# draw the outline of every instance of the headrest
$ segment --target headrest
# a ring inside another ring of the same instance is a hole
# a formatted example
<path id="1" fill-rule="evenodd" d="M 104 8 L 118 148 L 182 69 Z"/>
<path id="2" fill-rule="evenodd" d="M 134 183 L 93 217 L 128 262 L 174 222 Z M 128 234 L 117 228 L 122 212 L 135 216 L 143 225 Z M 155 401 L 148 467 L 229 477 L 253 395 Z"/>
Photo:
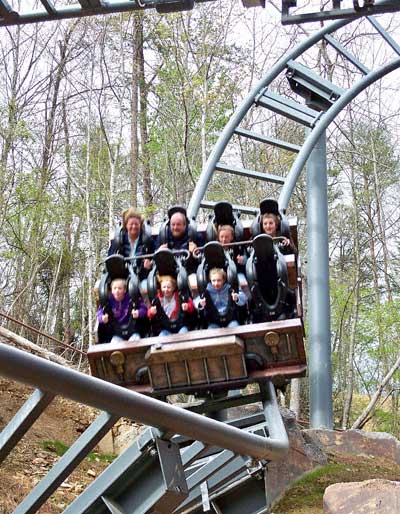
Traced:
<path id="1" fill-rule="evenodd" d="M 176 206 L 171 206 L 168 210 L 168 219 L 171 219 L 172 215 L 176 213 L 182 213 L 187 219 L 187 212 L 185 207 L 178 205 L 174 205 Z"/>
<path id="2" fill-rule="evenodd" d="M 217 226 L 224 225 L 229 225 L 233 226 L 235 222 L 235 218 L 234 218 L 232 205 L 229 202 L 223 201 L 217 202 L 214 206 L 215 221 L 214 222 Z"/>
<path id="3" fill-rule="evenodd" d="M 278 203 L 275 199 L 266 199 L 262 200 L 260 203 L 260 214 L 263 215 L 267 213 L 273 214 L 281 218 L 281 213 L 280 215 Z"/>

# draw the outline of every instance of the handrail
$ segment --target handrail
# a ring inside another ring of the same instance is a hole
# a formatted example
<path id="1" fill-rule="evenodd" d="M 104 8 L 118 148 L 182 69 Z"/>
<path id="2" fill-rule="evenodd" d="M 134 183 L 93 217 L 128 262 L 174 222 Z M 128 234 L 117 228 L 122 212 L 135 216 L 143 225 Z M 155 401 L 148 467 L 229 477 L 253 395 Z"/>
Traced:
<path id="1" fill-rule="evenodd" d="M 25 323 L 1 311 L 0 312 L 0 316 L 27 329 L 60 345 L 77 352 L 85 356 L 87 355 L 87 352 L 81 350 L 65 342 L 58 339 L 51 335 L 41 331 L 32 326 Z"/>
<path id="2" fill-rule="evenodd" d="M 269 438 L 265 438 L 188 411 L 104 381 L 64 367 L 46 360 L 0 343 L 0 374 L 56 395 L 61 395 L 90 406 L 158 428 L 165 434 L 180 434 L 210 445 L 228 449 L 242 455 L 246 455 L 257 459 L 278 460 L 287 454 L 289 447 L 288 439 L 279 410 L 273 385 L 269 383 L 265 384 L 266 392 L 264 407 L 268 413 Z"/>

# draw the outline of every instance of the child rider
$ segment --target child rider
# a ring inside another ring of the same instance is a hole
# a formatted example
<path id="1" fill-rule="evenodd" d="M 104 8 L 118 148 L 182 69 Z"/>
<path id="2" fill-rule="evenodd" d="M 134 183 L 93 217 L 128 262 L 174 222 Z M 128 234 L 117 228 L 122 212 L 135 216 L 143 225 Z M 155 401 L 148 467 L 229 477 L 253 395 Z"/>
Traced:
<path id="1" fill-rule="evenodd" d="M 171 276 L 165 275 L 158 278 L 160 287 L 155 304 L 150 306 L 147 311 L 148 318 L 152 320 L 153 330 L 161 336 L 169 335 L 172 333 L 187 333 L 189 329 L 187 325 L 188 316 L 195 311 L 192 298 L 188 297 L 186 301 L 182 301 L 177 286 L 177 281 Z"/>
<path id="2" fill-rule="evenodd" d="M 197 307 L 200 311 L 205 309 L 205 317 L 208 322 L 208 329 L 223 327 L 234 327 L 239 325 L 237 311 L 237 307 L 244 306 L 247 300 L 245 295 L 240 288 L 238 292 L 232 291 L 230 286 L 226 281 L 226 273 L 224 269 L 220 268 L 212 268 L 209 273 L 209 278 L 210 282 L 207 284 L 205 297 L 197 297 L 195 301 Z"/>
<path id="3" fill-rule="evenodd" d="M 138 309 L 131 309 L 131 301 L 127 289 L 126 280 L 118 278 L 111 281 L 111 294 L 109 298 L 110 313 L 104 311 L 103 307 L 99 307 L 97 314 L 98 322 L 105 324 L 110 323 L 116 333 L 113 334 L 111 342 L 121 342 L 125 340 L 132 341 L 140 340 L 139 326 L 140 319 L 146 318 L 147 309 L 143 299 L 139 297 Z M 130 317 L 138 321 L 132 327 L 132 332 L 126 340 L 120 335 L 125 328 L 129 326 Z"/>

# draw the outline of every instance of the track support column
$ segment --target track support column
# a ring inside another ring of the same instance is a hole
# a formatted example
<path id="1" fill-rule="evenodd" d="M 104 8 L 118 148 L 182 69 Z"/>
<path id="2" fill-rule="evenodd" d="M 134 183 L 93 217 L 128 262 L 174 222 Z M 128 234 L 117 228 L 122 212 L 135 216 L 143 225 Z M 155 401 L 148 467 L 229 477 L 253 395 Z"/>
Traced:
<path id="1" fill-rule="evenodd" d="M 308 245 L 307 257 L 308 293 L 308 324 L 309 356 L 310 410 L 310 427 L 315 428 L 333 428 L 332 409 L 332 388 L 330 314 L 329 267 L 328 224 L 327 179 L 326 144 L 326 133 L 323 132 L 310 155 L 307 165 L 307 223 Z"/>

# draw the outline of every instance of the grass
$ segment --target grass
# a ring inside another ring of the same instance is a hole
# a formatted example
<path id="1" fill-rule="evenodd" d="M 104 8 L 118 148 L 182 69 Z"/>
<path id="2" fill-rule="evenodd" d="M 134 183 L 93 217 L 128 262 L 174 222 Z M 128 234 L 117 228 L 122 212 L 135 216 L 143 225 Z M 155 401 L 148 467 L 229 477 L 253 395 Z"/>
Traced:
<path id="1" fill-rule="evenodd" d="M 55 453 L 60 457 L 64 455 L 69 448 L 70 447 L 59 441 L 47 440 L 42 442 L 42 448 L 46 451 L 50 452 Z M 103 454 L 96 452 L 90 452 L 86 458 L 87 460 L 91 462 L 95 461 L 96 462 L 111 463 L 116 457 L 116 455 L 110 454 Z"/>
<path id="2" fill-rule="evenodd" d="M 379 478 L 390 480 L 397 480 L 400 470 L 400 466 L 395 466 L 391 463 L 365 458 L 361 460 L 359 456 L 357 459 L 351 458 L 331 460 L 326 466 L 318 468 L 307 474 L 292 485 L 285 494 L 285 496 L 272 508 L 273 514 L 323 514 L 323 497 L 325 489 L 330 485 L 342 482 L 355 482 Z"/>

